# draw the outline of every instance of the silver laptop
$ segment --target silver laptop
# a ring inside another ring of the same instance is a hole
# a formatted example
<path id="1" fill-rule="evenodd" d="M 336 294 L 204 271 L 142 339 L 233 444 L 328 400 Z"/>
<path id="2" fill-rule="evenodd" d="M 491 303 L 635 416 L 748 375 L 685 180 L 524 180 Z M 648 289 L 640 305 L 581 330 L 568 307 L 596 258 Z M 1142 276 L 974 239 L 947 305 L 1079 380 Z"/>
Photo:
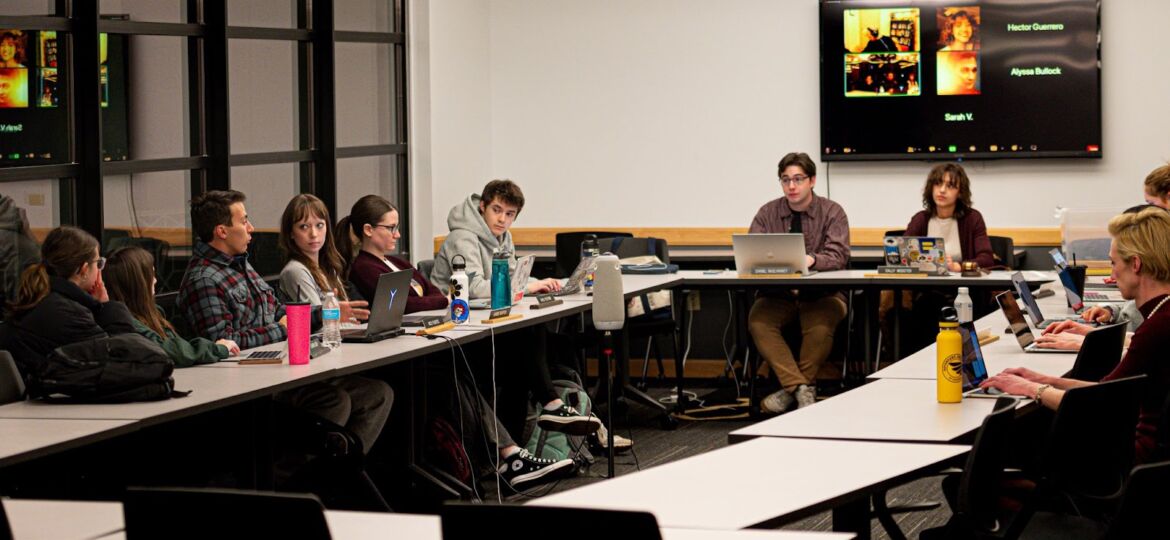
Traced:
<path id="1" fill-rule="evenodd" d="M 402 321 L 407 302 L 413 270 L 408 269 L 382 274 L 379 278 L 374 298 L 369 304 L 370 315 L 366 329 L 342 330 L 341 335 L 343 342 L 372 343 L 402 334 Z"/>
<path id="2" fill-rule="evenodd" d="M 516 270 L 512 273 L 511 284 L 512 302 L 509 304 L 514 306 L 520 302 L 524 296 L 530 274 L 534 265 L 535 257 L 533 254 L 517 259 Z M 491 297 L 474 299 L 468 302 L 468 306 L 472 309 L 489 309 L 491 305 Z"/>
<path id="3" fill-rule="evenodd" d="M 1044 317 L 1039 306 L 1030 290 L 1022 272 L 1015 272 L 1011 277 L 1012 284 L 1017 294 L 1023 302 L 1027 310 L 1028 316 L 1032 321 L 1035 328 L 1042 330 L 1046 328 L 1051 324 L 1068 320 L 1075 320 L 1082 322 L 1078 316 L 1059 317 L 1048 319 Z"/>
<path id="4" fill-rule="evenodd" d="M 1011 291 L 1006 291 L 996 296 L 996 300 L 1008 322 L 1010 331 L 1014 334 L 1022 350 L 1026 353 L 1057 353 L 1074 354 L 1078 351 L 1072 350 L 1041 348 L 1035 342 L 1035 337 Z"/>
<path id="5" fill-rule="evenodd" d="M 772 274 L 794 274 L 810 275 L 816 272 L 808 270 L 803 233 L 769 233 L 765 234 L 733 234 L 733 250 L 737 274 L 748 276 L 766 276 Z"/>

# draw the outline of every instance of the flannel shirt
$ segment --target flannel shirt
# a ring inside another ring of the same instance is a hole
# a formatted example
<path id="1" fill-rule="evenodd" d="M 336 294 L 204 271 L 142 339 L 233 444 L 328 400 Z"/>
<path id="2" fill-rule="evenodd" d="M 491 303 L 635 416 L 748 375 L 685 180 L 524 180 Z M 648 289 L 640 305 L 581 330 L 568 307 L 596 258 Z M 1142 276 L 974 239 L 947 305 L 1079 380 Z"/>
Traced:
<path id="1" fill-rule="evenodd" d="M 243 350 L 285 340 L 287 336 L 285 327 L 277 322 L 286 315 L 284 306 L 277 298 L 274 291 L 255 271 L 247 261 L 246 255 L 232 257 L 199 240 L 195 246 L 179 290 L 178 300 L 192 329 L 199 335 L 211 340 L 228 339 L 237 343 Z"/>

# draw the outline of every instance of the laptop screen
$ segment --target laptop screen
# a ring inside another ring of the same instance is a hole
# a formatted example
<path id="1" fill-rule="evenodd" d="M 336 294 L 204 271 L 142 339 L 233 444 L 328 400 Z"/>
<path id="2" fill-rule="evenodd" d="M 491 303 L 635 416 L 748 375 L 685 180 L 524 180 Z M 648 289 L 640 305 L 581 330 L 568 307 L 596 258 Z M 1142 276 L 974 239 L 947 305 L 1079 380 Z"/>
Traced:
<path id="1" fill-rule="evenodd" d="M 1011 277 L 1013 286 L 1027 309 L 1034 326 L 1039 328 L 1044 319 L 1041 311 L 1022 273 L 1023 272 L 1015 272 Z"/>
<path id="2" fill-rule="evenodd" d="M 1029 346 L 1034 342 L 1034 337 L 1011 291 L 1006 291 L 996 296 L 996 299 L 1009 324 L 1011 330 L 1015 335 L 1017 340 L 1023 349 Z"/>
<path id="3" fill-rule="evenodd" d="M 1068 301 L 1069 305 L 1074 311 L 1078 312 L 1084 307 L 1081 295 L 1074 282 L 1072 274 L 1067 267 L 1061 269 L 1058 273 Z"/>
<path id="4" fill-rule="evenodd" d="M 1068 266 L 1067 261 L 1062 253 L 1059 248 L 1055 248 L 1049 251 L 1055 265 L 1058 269 L 1062 269 Z"/>
<path id="5" fill-rule="evenodd" d="M 959 331 L 962 337 L 962 353 L 963 357 L 962 376 L 962 390 L 967 391 L 976 388 L 989 377 L 975 328 L 972 322 L 960 324 Z"/>

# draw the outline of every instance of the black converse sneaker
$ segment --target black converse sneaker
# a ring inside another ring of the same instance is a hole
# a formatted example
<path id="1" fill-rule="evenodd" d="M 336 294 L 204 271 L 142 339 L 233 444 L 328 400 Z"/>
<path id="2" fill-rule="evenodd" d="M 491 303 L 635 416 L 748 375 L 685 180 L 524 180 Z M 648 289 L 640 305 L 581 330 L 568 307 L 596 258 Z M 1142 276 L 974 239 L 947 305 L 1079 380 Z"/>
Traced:
<path id="1" fill-rule="evenodd" d="M 520 491 L 537 484 L 566 477 L 572 473 L 574 462 L 570 459 L 555 460 L 539 458 L 532 455 L 524 448 L 506 458 L 505 462 L 500 465 L 499 471 L 502 477 L 513 489 Z"/>
<path id="2" fill-rule="evenodd" d="M 543 409 L 538 419 L 538 425 L 545 430 L 561 432 L 573 435 L 587 435 L 595 432 L 601 427 L 601 422 L 597 417 L 583 415 L 567 404 L 562 404 L 559 408 L 552 410 Z"/>

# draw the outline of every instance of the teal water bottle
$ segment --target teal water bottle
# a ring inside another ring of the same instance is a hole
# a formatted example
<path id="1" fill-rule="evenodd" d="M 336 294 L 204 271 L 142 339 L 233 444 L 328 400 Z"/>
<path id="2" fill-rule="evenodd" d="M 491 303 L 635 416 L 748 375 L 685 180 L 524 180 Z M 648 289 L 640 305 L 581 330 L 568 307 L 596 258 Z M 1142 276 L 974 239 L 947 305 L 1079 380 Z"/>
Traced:
<path id="1" fill-rule="evenodd" d="M 510 306 L 512 297 L 511 290 L 511 281 L 509 265 L 510 253 L 503 250 L 497 250 L 493 255 L 491 269 L 491 309 L 494 310 Z"/>

